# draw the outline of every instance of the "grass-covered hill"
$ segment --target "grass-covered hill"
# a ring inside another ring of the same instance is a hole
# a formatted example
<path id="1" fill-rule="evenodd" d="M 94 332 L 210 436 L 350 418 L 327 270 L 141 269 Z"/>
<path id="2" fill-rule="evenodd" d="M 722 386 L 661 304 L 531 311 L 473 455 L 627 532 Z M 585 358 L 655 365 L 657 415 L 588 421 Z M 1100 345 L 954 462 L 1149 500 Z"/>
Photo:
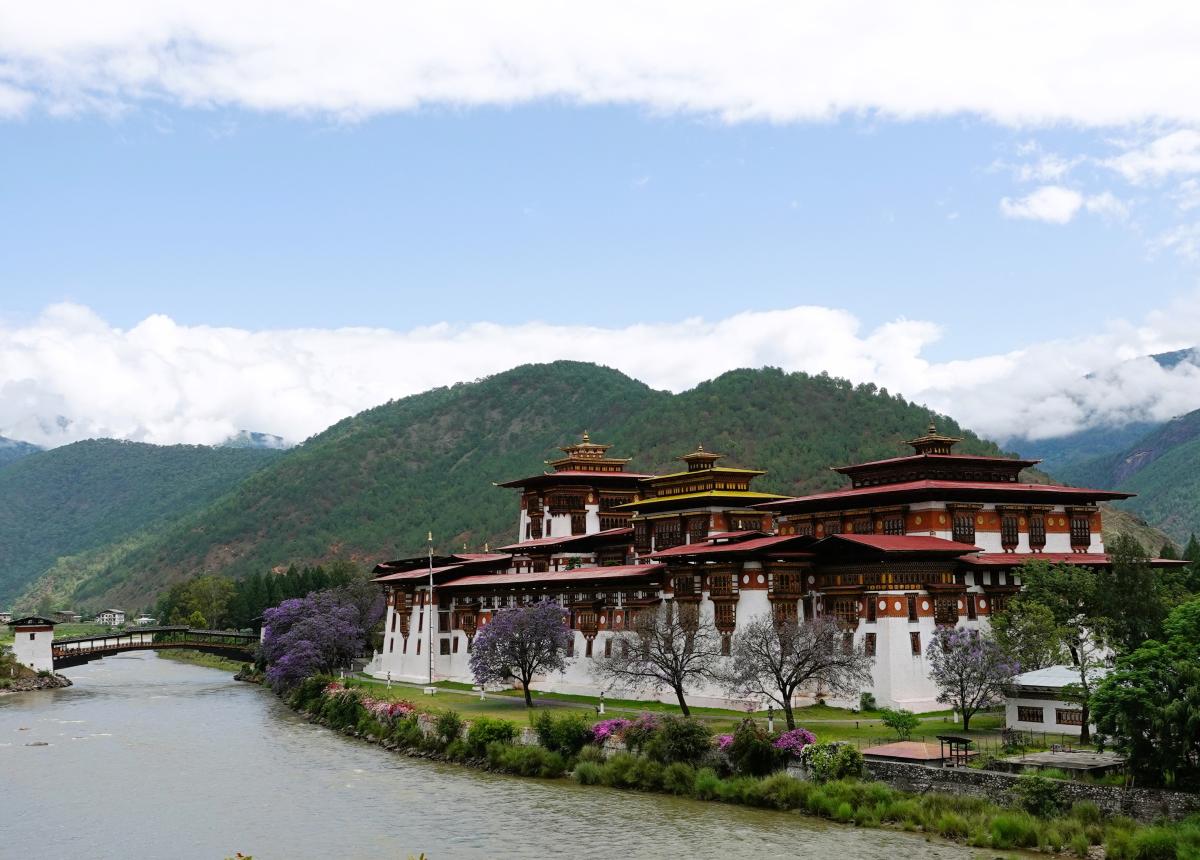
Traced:
<path id="1" fill-rule="evenodd" d="M 159 527 L 207 505 L 279 455 L 271 451 L 218 449 L 200 446 L 160 446 L 110 440 L 90 440 L 27 455 L 0 470 L 0 607 L 61 557 L 99 548 L 149 528 Z"/>
<path id="2" fill-rule="evenodd" d="M 1074 464 L 1061 470 L 1060 478 L 1075 485 L 1111 487 L 1136 493 L 1137 497 L 1121 503 L 1122 507 L 1136 513 L 1163 529 L 1177 544 L 1182 545 L 1192 532 L 1200 532 L 1200 409 L 1161 425 L 1121 451 Z"/>
<path id="3" fill-rule="evenodd" d="M 559 445 L 575 441 L 586 428 L 597 441 L 614 443 L 613 455 L 634 457 L 630 467 L 641 472 L 679 468 L 672 458 L 702 445 L 728 455 L 727 463 L 769 470 L 756 487 L 794 494 L 842 485 L 829 466 L 903 453 L 902 440 L 921 434 L 931 417 L 927 409 L 876 389 L 831 378 L 768 369 L 732 371 L 679 395 L 656 391 L 616 371 L 584 363 L 560 362 L 522 367 L 476 382 L 437 389 L 382 405 L 340 422 L 277 459 L 213 504 L 169 526 L 127 539 L 123 547 L 98 549 L 59 567 L 56 573 L 80 605 L 145 605 L 168 584 L 206 569 L 237 576 L 287 565 L 349 559 L 367 563 L 422 551 L 429 529 L 442 551 L 514 540 L 517 496 L 490 483 L 537 473 Z M 997 454 L 999 449 L 939 417 L 940 430 L 964 436 L 963 451 Z"/>

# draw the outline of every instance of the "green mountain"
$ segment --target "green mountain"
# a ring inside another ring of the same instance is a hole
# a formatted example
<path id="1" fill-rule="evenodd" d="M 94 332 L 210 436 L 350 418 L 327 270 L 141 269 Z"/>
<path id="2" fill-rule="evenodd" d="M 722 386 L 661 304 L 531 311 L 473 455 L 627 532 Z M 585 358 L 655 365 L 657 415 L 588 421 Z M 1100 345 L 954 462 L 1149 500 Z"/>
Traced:
<path id="1" fill-rule="evenodd" d="M 512 491 L 492 487 L 490 483 L 536 473 L 559 446 L 576 440 L 585 428 L 597 440 L 612 443 L 614 455 L 634 457 L 631 468 L 655 472 L 679 467 L 672 459 L 700 444 L 728 455 L 727 462 L 769 470 L 755 487 L 787 493 L 814 491 L 842 485 L 829 466 L 902 453 L 901 441 L 923 432 L 931 417 L 928 410 L 868 385 L 854 386 L 844 380 L 769 369 L 732 371 L 679 395 L 654 390 L 616 371 L 578 362 L 524 366 L 477 382 L 436 389 L 383 405 L 342 421 L 277 458 L 208 507 L 167 526 L 124 539 L 122 547 L 97 549 L 63 564 L 28 595 L 69 595 L 77 605 L 146 605 L 162 588 L 204 569 L 236 576 L 299 564 L 345 559 L 368 563 L 423 551 L 429 529 L 442 551 L 514 541 L 517 498 Z M 937 415 L 938 429 L 966 437 L 962 450 L 998 455 L 999 449 Z"/>
<path id="2" fill-rule="evenodd" d="M 1120 451 L 1073 464 L 1060 470 L 1060 477 L 1070 483 L 1082 486 L 1106 486 L 1137 493 L 1138 497 L 1119 503 L 1122 508 L 1135 512 L 1164 530 L 1177 544 L 1182 545 L 1192 532 L 1200 532 L 1200 409 L 1160 425 Z"/>
<path id="3" fill-rule="evenodd" d="M 0 586 L 1 606 L 62 557 L 93 550 L 173 521 L 208 504 L 280 454 L 256 449 L 221 449 L 199 446 L 160 446 L 111 440 L 89 440 L 25 456 L 0 470 Z"/>
<path id="4" fill-rule="evenodd" d="M 0 436 L 0 469 L 27 456 L 42 450 L 39 446 L 29 443 Z"/>

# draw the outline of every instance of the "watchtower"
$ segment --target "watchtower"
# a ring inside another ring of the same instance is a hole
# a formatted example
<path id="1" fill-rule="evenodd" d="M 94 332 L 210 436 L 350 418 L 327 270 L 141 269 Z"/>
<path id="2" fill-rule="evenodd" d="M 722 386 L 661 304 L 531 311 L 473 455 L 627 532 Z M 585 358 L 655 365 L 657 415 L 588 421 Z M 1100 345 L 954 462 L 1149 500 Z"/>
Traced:
<path id="1" fill-rule="evenodd" d="M 38 616 L 27 616 L 15 620 L 8 625 L 14 630 L 14 655 L 17 661 L 35 671 L 54 671 L 52 649 L 54 621 Z"/>

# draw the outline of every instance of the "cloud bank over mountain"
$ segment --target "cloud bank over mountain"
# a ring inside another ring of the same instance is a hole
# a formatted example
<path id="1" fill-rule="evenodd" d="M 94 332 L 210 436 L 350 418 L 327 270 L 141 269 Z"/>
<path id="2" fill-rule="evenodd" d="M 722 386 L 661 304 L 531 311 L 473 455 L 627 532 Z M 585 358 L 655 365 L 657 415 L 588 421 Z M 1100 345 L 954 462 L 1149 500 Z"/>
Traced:
<path id="1" fill-rule="evenodd" d="M 95 435 L 159 443 L 217 443 L 250 426 L 297 442 L 351 414 L 398 397 L 495 373 L 525 363 L 572 359 L 610 365 L 655 387 L 680 391 L 732 368 L 768 365 L 873 383 L 947 413 L 991 438 L 1056 436 L 1091 426 L 1170 417 L 1200 407 L 1200 366 L 1186 361 L 1166 369 L 1144 355 L 1193 345 L 1200 326 L 1200 293 L 1150 314 L 1138 325 L 1117 322 L 1087 338 L 1038 343 L 1008 353 L 937 362 L 923 356 L 940 335 L 935 322 L 898 319 L 869 330 L 845 310 L 813 306 L 613 328 L 546 323 L 439 325 L 405 330 L 358 328 L 253 331 L 179 324 L 164 315 L 149 316 L 131 329 L 116 329 L 83 305 L 54 304 L 33 321 L 0 327 L 0 434 L 51 447 Z"/>
<path id="2" fill-rule="evenodd" d="M 947 0 L 900 4 L 827 0 L 799 4 L 695 2 L 568 4 L 539 0 L 423 4 L 295 2 L 236 3 L 231 0 L 115 0 L 104 3 L 7 4 L 0 14 L 0 113 L 114 111 L 138 101 L 334 116 L 350 120 L 429 105 L 504 106 L 539 100 L 587 104 L 638 104 L 654 109 L 779 122 L 875 112 L 896 118 L 968 113 L 1011 125 L 1067 123 L 1108 127 L 1154 120 L 1194 125 L 1200 118 L 1194 83 L 1200 79 L 1200 6 L 1186 2 L 1137 3 L 1017 0 L 1002 4 L 968 4 Z"/>

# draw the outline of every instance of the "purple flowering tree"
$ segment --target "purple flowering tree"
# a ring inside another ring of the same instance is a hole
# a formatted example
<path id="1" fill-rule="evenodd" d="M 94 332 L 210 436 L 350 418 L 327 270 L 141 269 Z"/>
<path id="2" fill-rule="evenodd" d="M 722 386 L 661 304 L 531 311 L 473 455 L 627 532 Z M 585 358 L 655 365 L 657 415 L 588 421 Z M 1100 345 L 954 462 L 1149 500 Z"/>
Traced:
<path id="1" fill-rule="evenodd" d="M 361 609 L 336 590 L 314 593 L 302 598 L 289 599 L 263 613 L 265 631 L 261 654 L 267 664 L 267 678 L 276 690 L 287 689 L 310 675 L 331 672 L 359 654 L 364 646 L 368 617 Z"/>
<path id="2" fill-rule="evenodd" d="M 480 629 L 474 641 L 469 664 L 476 682 L 481 685 L 518 679 L 523 687 L 526 707 L 533 707 L 529 685 L 536 674 L 562 671 L 565 667 L 565 651 L 572 635 L 567 623 L 566 613 L 556 603 L 542 601 L 532 605 L 500 611 Z"/>
<path id="3" fill-rule="evenodd" d="M 976 713 L 1001 701 L 1019 667 L 1004 654 L 993 638 L 973 629 L 940 627 L 925 652 L 930 665 L 930 676 L 939 689 L 938 701 L 952 706 L 963 716 L 963 731 L 969 730 L 970 718 Z"/>

